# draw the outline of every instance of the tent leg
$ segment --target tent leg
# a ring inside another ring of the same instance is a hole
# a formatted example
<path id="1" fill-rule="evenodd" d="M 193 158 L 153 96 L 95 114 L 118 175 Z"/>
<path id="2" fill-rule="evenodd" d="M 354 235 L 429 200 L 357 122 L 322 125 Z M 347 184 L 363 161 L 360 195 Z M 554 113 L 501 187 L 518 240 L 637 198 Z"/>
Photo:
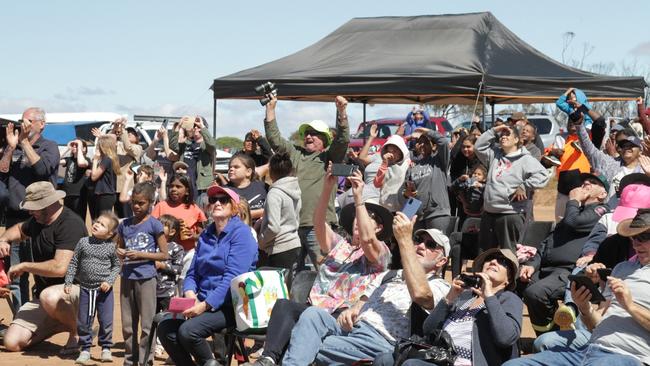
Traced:
<path id="1" fill-rule="evenodd" d="M 490 103 L 491 109 L 491 116 L 492 126 L 494 126 L 495 118 L 495 103 L 493 101 Z"/>
<path id="2" fill-rule="evenodd" d="M 486 110 L 487 98 L 484 94 L 483 98 L 482 109 L 482 114 L 483 128 L 485 131 L 486 127 L 485 122 Z"/>
<path id="3" fill-rule="evenodd" d="M 366 122 L 366 108 L 367 104 L 364 100 L 363 105 L 363 122 Z"/>
<path id="4" fill-rule="evenodd" d="M 213 137 L 216 137 L 216 132 L 217 114 L 217 100 L 215 97 L 213 100 Z"/>

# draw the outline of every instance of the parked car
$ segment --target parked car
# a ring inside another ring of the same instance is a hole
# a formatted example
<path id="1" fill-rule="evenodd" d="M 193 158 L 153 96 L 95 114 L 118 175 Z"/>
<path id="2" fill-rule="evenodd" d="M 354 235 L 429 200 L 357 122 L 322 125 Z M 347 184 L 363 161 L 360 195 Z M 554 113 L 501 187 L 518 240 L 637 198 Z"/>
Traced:
<path id="1" fill-rule="evenodd" d="M 528 115 L 527 119 L 536 126 L 538 134 L 540 135 L 545 147 L 549 147 L 554 141 L 556 135 L 564 131 L 556 120 L 552 115 L 540 114 L 536 114 L 532 115 Z M 468 130 L 471 126 L 471 121 L 465 121 L 454 126 L 454 129 L 464 128 Z M 491 128 L 492 124 L 491 119 L 485 122 L 486 128 Z M 498 115 L 499 118 L 505 120 L 510 116 Z"/>
<path id="2" fill-rule="evenodd" d="M 398 129 L 404 122 L 404 118 L 384 118 L 370 121 L 362 122 L 359 126 L 356 133 L 352 135 L 349 143 L 349 147 L 357 151 L 361 149 L 369 135 L 370 127 L 375 123 L 378 127 L 378 137 L 374 139 L 370 151 L 371 154 L 379 150 L 390 136 L 396 133 Z M 449 136 L 453 128 L 446 118 L 440 117 L 432 117 L 431 119 L 434 129 L 440 132 L 444 135 Z"/>
<path id="3" fill-rule="evenodd" d="M 180 121 L 180 117 L 164 116 L 151 116 L 133 115 L 133 121 L 128 121 L 126 127 L 132 127 L 139 133 L 139 142 L 145 150 L 150 144 L 152 142 L 157 131 L 161 126 L 164 120 L 168 120 L 168 132 L 173 128 L 174 123 Z M 217 148 L 215 156 L 215 164 L 214 166 L 215 172 L 224 173 L 228 171 L 228 163 L 232 155 L 231 153 L 218 149 Z M 100 131 L 105 133 L 111 130 L 111 123 L 106 124 L 101 126 Z M 160 151 L 162 144 L 160 147 L 156 147 L 156 150 Z"/>

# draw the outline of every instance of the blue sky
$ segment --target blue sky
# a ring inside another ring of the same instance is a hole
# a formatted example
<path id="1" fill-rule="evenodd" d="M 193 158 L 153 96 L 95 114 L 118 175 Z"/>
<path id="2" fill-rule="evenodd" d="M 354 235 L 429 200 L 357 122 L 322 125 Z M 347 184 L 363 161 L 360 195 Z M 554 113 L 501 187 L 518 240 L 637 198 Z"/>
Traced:
<path id="1" fill-rule="evenodd" d="M 528 43 L 554 59 L 561 60 L 564 33 L 572 31 L 575 35 L 565 58 L 579 58 L 585 42 L 593 48 L 585 63 L 610 62 L 616 65 L 636 62 L 640 71 L 647 72 L 650 61 L 650 35 L 647 18 L 650 13 L 650 2 L 630 0 L 577 2 L 565 1 L 338 1 L 162 1 L 22 1 L 2 2 L 0 13 L 2 56 L 0 62 L 0 113 L 19 113 L 27 106 L 38 105 L 51 112 L 100 111 L 123 113 L 200 114 L 212 118 L 212 100 L 209 88 L 212 79 L 264 63 L 297 51 L 315 42 L 354 17 L 416 15 L 490 11 L 506 26 Z M 241 135 L 250 128 L 262 128 L 263 110 L 256 101 L 221 101 L 219 107 L 217 135 Z M 279 102 L 278 118 L 283 132 L 291 133 L 300 122 L 317 118 L 333 122 L 334 106 L 326 103 Z M 400 116 L 410 110 L 409 106 L 376 106 L 368 108 L 368 117 Z M 361 105 L 351 105 L 350 110 L 352 124 L 356 125 L 361 119 Z"/>

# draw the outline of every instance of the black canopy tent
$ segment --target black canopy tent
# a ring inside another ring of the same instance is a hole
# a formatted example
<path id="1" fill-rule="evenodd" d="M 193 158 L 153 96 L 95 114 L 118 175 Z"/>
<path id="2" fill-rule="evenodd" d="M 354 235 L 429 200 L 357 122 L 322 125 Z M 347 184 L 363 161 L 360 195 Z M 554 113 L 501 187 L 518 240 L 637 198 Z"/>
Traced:
<path id="1" fill-rule="evenodd" d="M 520 39 L 488 12 L 464 14 L 396 17 L 354 18 L 329 35 L 312 45 L 293 54 L 259 66 L 216 79 L 211 86 L 216 104 L 216 99 L 258 99 L 253 87 L 269 80 L 275 82 L 279 89 L 279 99 L 306 101 L 332 101 L 335 95 L 344 95 L 352 102 L 373 103 L 405 103 L 472 104 L 479 98 L 488 104 L 551 103 L 570 86 L 582 89 L 589 97 L 590 101 L 631 100 L 643 94 L 646 83 L 642 77 L 616 77 L 590 73 L 564 65 L 546 56 Z"/>

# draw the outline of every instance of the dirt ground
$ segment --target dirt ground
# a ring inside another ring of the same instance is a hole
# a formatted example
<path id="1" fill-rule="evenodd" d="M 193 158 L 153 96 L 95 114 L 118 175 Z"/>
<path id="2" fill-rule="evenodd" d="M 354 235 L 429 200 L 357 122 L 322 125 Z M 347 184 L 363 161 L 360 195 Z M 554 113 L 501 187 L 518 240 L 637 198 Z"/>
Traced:
<path id="1" fill-rule="evenodd" d="M 73 365 L 77 355 L 64 357 L 57 354 L 67 339 L 67 334 L 60 333 L 24 352 L 12 353 L 5 351 L 4 347 L 0 346 L 0 365 L 4 366 L 9 365 L 14 366 L 25 365 L 32 366 Z M 554 210 L 555 194 L 554 189 L 544 189 L 536 194 L 535 201 L 535 219 L 539 221 L 552 221 L 554 217 Z M 113 350 L 114 366 L 123 364 L 124 346 L 121 330 L 121 321 L 119 312 L 120 306 L 119 296 L 115 295 L 115 302 L 113 336 L 115 346 Z M 9 325 L 12 318 L 9 306 L 3 299 L 0 303 L 0 324 Z M 534 333 L 532 329 L 526 312 L 524 318 L 524 327 L 522 331 L 522 338 L 534 338 Z M 91 354 L 98 364 L 103 364 L 98 361 L 101 350 L 97 345 L 91 349 Z M 153 365 L 163 365 L 164 361 L 156 360 Z M 119 283 L 116 283 L 115 294 L 119 293 Z M 449 270 L 445 277 L 451 278 Z M 238 364 L 233 360 L 233 365 Z"/>

